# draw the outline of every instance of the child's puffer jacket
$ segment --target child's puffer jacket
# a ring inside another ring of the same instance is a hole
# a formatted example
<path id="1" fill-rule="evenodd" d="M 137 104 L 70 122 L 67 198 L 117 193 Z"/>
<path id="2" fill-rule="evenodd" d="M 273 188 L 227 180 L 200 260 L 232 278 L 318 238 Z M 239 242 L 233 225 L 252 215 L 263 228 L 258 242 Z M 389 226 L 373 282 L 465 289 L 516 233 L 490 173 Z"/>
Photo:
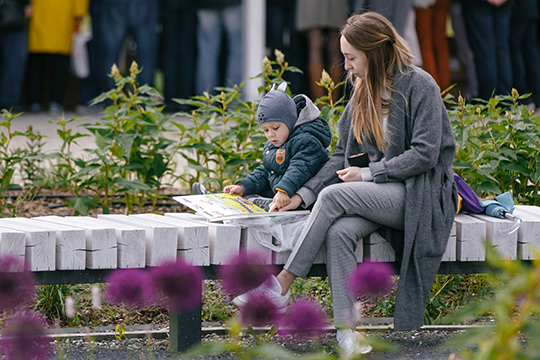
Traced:
<path id="1" fill-rule="evenodd" d="M 293 99 L 296 104 L 298 116 L 297 121 L 287 140 L 280 148 L 267 141 L 264 146 L 263 153 L 263 164 L 257 168 L 245 178 L 235 182 L 243 185 L 245 190 L 244 195 L 257 194 L 269 197 L 269 189 L 274 194 L 280 189 L 292 197 L 299 188 L 309 179 L 316 174 L 329 158 L 327 147 L 330 145 L 332 137 L 331 131 L 325 119 L 319 116 L 321 112 L 306 95 L 297 95 Z"/>

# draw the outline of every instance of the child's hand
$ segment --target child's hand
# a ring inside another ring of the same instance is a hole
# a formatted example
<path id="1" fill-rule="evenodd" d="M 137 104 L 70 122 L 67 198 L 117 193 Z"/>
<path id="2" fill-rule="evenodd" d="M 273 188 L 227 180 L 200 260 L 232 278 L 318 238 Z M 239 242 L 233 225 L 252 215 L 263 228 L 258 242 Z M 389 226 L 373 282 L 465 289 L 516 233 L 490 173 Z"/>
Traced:
<path id="1" fill-rule="evenodd" d="M 271 208 L 276 210 L 273 211 L 277 211 L 281 208 L 288 205 L 291 201 L 290 197 L 285 193 L 278 190 L 276 194 L 273 198 L 273 205 L 275 205 Z"/>
<path id="2" fill-rule="evenodd" d="M 223 190 L 223 192 L 231 194 L 236 194 L 242 197 L 245 191 L 244 187 L 240 184 L 235 184 L 237 185 L 230 185 L 226 186 Z"/>

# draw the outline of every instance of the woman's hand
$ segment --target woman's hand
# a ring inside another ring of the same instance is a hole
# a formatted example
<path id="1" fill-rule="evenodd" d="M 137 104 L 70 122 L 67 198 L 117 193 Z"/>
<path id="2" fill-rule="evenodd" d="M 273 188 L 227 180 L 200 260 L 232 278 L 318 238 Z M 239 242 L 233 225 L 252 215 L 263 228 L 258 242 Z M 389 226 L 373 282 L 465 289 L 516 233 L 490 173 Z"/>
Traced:
<path id="1" fill-rule="evenodd" d="M 226 186 L 223 190 L 223 192 L 231 194 L 236 194 L 240 196 L 243 196 L 245 190 L 243 186 L 244 185 L 238 184 L 236 185 L 230 185 Z"/>
<path id="2" fill-rule="evenodd" d="M 272 203 L 269 210 L 270 212 L 275 211 L 285 211 L 297 209 L 302 203 L 302 199 L 300 195 L 296 194 L 290 198 L 290 203 L 284 207 L 278 208 L 275 203 Z"/>
<path id="3" fill-rule="evenodd" d="M 363 179 L 362 180 L 361 168 L 356 166 L 352 166 L 341 170 L 339 170 L 336 172 L 338 176 L 342 181 L 347 182 L 362 181 Z"/>

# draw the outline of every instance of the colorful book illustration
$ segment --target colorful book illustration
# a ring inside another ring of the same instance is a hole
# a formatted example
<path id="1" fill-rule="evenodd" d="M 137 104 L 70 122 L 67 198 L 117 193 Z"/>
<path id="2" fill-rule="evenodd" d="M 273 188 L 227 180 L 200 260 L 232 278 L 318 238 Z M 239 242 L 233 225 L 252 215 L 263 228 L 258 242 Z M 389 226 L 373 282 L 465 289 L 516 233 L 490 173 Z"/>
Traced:
<path id="1" fill-rule="evenodd" d="M 271 216 L 292 215 L 309 214 L 308 210 L 280 212 L 267 212 L 243 197 L 226 193 L 220 193 L 216 194 L 198 195 L 176 196 L 173 199 L 192 209 L 212 222 L 229 219 L 262 216 Z"/>

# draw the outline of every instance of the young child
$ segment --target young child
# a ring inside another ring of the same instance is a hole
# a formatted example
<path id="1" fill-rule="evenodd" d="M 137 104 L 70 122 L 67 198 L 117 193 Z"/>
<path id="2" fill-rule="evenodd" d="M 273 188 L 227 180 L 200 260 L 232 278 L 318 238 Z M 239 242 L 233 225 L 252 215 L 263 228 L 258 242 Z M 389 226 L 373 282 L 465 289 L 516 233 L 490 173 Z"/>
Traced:
<path id="1" fill-rule="evenodd" d="M 291 196 L 309 179 L 320 169 L 329 158 L 327 148 L 331 141 L 332 136 L 331 131 L 326 121 L 320 117 L 320 111 L 306 95 L 298 95 L 292 98 L 285 92 L 287 84 L 283 82 L 276 90 L 272 89 L 262 98 L 257 111 L 257 119 L 268 141 L 264 144 L 263 155 L 263 163 L 245 178 L 237 180 L 234 184 L 225 187 L 224 192 L 243 196 L 268 211 L 273 203 L 272 210 L 276 210 L 289 204 Z M 194 193 L 203 193 L 199 184 L 193 184 Z"/>

